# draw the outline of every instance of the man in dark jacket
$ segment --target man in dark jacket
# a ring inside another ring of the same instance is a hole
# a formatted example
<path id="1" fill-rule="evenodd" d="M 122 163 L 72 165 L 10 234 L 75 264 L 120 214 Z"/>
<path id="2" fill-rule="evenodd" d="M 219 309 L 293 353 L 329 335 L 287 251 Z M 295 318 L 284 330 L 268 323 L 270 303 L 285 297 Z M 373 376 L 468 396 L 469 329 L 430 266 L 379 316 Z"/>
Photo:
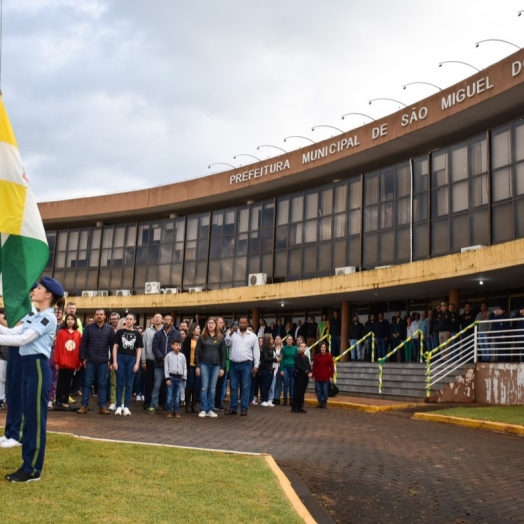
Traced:
<path id="1" fill-rule="evenodd" d="M 95 322 L 84 327 L 81 343 L 80 352 L 80 358 L 83 364 L 85 371 L 84 385 L 82 399 L 82 407 L 76 412 L 80 414 L 87 414 L 92 385 L 96 373 L 98 388 L 98 397 L 99 413 L 105 415 L 111 414 L 106 407 L 106 388 L 111 351 L 114 335 L 114 331 L 112 327 L 106 323 L 106 312 L 102 309 L 97 309 L 95 313 Z"/>
<path id="2" fill-rule="evenodd" d="M 378 315 L 378 320 L 375 327 L 376 345 L 378 359 L 385 356 L 387 352 L 387 346 L 389 334 L 389 323 L 384 317 L 382 311 Z"/>
<path id="3" fill-rule="evenodd" d="M 353 322 L 350 327 L 350 332 L 349 339 L 350 346 L 356 346 L 351 352 L 351 361 L 359 360 L 363 360 L 362 351 L 362 344 L 357 344 L 358 341 L 364 337 L 364 328 L 363 324 L 359 320 L 358 314 L 353 317 Z"/>
<path id="4" fill-rule="evenodd" d="M 505 308 L 502 306 L 496 306 L 494 309 L 494 313 L 491 325 L 492 335 L 493 338 L 492 347 L 494 351 L 494 358 L 495 362 L 509 362 L 510 360 L 509 337 L 507 332 L 510 328 L 510 322 L 501 322 L 501 320 L 505 320 L 508 318 L 505 312 Z"/>
<path id="5" fill-rule="evenodd" d="M 402 343 L 406 339 L 407 333 L 407 325 L 405 320 L 401 316 L 401 312 L 397 311 L 395 316 L 392 320 L 390 326 L 391 342 L 392 350 Z M 398 350 L 396 354 L 397 362 L 404 361 L 404 350 Z"/>
<path id="6" fill-rule="evenodd" d="M 163 397 L 161 390 L 163 385 L 165 388 L 164 373 L 164 360 L 167 353 L 171 350 L 173 339 L 180 337 L 180 332 L 174 326 L 173 318 L 169 315 L 165 315 L 163 321 L 163 328 L 154 334 L 152 348 L 155 361 L 154 380 L 154 385 L 151 397 L 151 403 L 148 411 L 154 415 L 159 404 L 159 397 Z"/>

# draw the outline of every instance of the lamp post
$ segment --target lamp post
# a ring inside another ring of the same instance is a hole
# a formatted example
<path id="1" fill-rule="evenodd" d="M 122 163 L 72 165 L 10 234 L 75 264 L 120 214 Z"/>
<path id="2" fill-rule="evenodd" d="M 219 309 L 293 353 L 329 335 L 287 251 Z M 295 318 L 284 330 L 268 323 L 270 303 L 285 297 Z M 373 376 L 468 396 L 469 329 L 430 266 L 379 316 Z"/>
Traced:
<path id="1" fill-rule="evenodd" d="M 387 101 L 391 101 L 399 104 L 403 106 L 403 107 L 407 107 L 407 105 L 397 100 L 389 98 L 376 98 L 369 101 L 369 105 L 376 101 L 383 101 L 381 100 Z"/>
<path id="2" fill-rule="evenodd" d="M 357 112 L 352 112 L 342 115 L 341 119 L 344 120 L 346 116 L 356 115 L 361 116 L 363 116 L 372 120 L 373 121 L 375 121 L 375 119 L 369 115 Z"/>
<path id="3" fill-rule="evenodd" d="M 270 145 L 261 145 L 256 147 L 258 151 L 261 147 L 270 147 L 278 149 L 284 153 L 288 154 L 286 153 L 288 152 L 278 146 Z"/>
<path id="4" fill-rule="evenodd" d="M 520 50 L 521 48 L 517 45 L 511 42 L 505 40 L 499 39 L 486 39 L 475 43 L 477 49 L 481 43 L 488 42 L 502 42 L 513 46 Z"/>
<path id="5" fill-rule="evenodd" d="M 479 72 L 482 70 L 468 63 L 460 61 L 444 61 L 440 63 L 439 62 L 439 67 L 442 67 L 443 64 L 451 63 L 455 63 L 465 65 L 474 69 L 478 72 Z"/>
<path id="6" fill-rule="evenodd" d="M 304 139 L 309 141 L 314 144 L 316 143 L 316 142 L 309 138 L 304 136 L 294 135 L 290 136 L 289 136 L 285 138 L 284 137 L 284 142 L 291 138 L 295 138 Z"/>
<path id="7" fill-rule="evenodd" d="M 407 86 L 413 85 L 416 84 L 421 84 L 428 85 L 434 87 L 440 91 L 442 90 L 440 87 L 434 84 L 427 82 L 420 81 L 416 81 L 407 84 L 403 86 L 404 91 L 405 90 Z"/>
<path id="8" fill-rule="evenodd" d="M 329 125 L 319 125 L 312 127 L 311 131 L 315 131 L 316 128 L 329 128 L 334 129 L 340 132 L 340 133 L 344 133 L 345 132 L 337 127 Z"/>
<path id="9" fill-rule="evenodd" d="M 218 162 L 216 163 L 211 163 L 208 167 L 208 169 L 215 165 L 225 165 L 233 169 L 237 169 L 238 168 L 228 163 Z"/>
<path id="10" fill-rule="evenodd" d="M 262 160 L 255 156 L 250 154 L 238 154 L 233 157 L 235 159 L 239 156 L 246 156 L 251 157 L 260 162 L 262 161 Z"/>

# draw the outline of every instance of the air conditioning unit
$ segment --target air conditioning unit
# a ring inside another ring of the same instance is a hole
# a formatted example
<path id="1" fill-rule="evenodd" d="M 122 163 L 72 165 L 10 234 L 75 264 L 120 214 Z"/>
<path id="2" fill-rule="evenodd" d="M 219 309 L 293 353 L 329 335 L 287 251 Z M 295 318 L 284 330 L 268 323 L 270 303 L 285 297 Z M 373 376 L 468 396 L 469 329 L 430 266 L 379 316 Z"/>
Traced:
<path id="1" fill-rule="evenodd" d="M 165 294 L 175 294 L 179 293 L 179 289 L 175 287 L 176 288 L 163 288 L 162 291 Z"/>
<path id="2" fill-rule="evenodd" d="M 146 282 L 145 285 L 145 294 L 159 294 L 161 291 L 160 282 Z"/>
<path id="3" fill-rule="evenodd" d="M 354 266 L 349 266 L 345 267 L 335 268 L 335 275 L 337 276 L 351 274 L 356 272 L 356 267 Z"/>
<path id="4" fill-rule="evenodd" d="M 203 290 L 203 288 L 201 287 L 190 287 L 189 289 L 189 293 L 193 293 L 202 292 Z"/>
<path id="5" fill-rule="evenodd" d="M 107 297 L 109 295 L 109 291 L 105 290 L 99 290 L 96 292 L 96 296 L 99 297 Z"/>
<path id="6" fill-rule="evenodd" d="M 461 248 L 461 253 L 472 251 L 487 247 L 486 245 L 473 245 L 475 246 L 470 246 Z"/>
<path id="7" fill-rule="evenodd" d="M 258 273 L 254 274 L 249 274 L 248 279 L 248 285 L 251 286 L 256 286 L 265 285 L 267 282 L 267 274 L 265 273 Z"/>
<path id="8" fill-rule="evenodd" d="M 393 266 L 391 265 L 385 265 L 381 266 L 377 266 L 374 268 L 375 270 L 388 268 Z"/>
<path id="9" fill-rule="evenodd" d="M 126 289 L 122 290 L 117 290 L 116 295 L 117 296 L 128 296 L 132 295 L 132 290 Z"/>
<path id="10" fill-rule="evenodd" d="M 96 295 L 96 291 L 90 290 L 84 290 L 86 291 L 82 291 L 82 297 L 95 297 Z"/>

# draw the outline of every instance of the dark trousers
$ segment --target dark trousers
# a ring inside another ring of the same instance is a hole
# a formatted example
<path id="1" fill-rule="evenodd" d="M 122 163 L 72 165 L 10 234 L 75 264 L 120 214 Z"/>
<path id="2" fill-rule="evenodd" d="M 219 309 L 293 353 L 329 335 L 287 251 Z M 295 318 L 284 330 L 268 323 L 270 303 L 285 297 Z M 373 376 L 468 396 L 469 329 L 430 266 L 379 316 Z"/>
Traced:
<path id="1" fill-rule="evenodd" d="M 144 373 L 145 377 L 145 405 L 151 405 L 152 392 L 154 387 L 154 381 L 155 373 L 154 368 L 155 370 L 154 360 L 146 360 L 146 369 Z"/>
<path id="2" fill-rule="evenodd" d="M 293 404 L 292 408 L 294 411 L 298 411 L 302 409 L 304 404 L 304 398 L 307 387 L 308 386 L 309 378 L 305 373 L 301 372 L 297 372 L 295 379 Z"/>
<path id="3" fill-rule="evenodd" d="M 58 378 L 56 391 L 56 395 L 57 403 L 62 404 L 68 404 L 68 400 L 71 392 L 72 381 L 75 370 L 62 368 L 58 372 Z"/>
<path id="4" fill-rule="evenodd" d="M 219 376 L 217 380 L 216 388 L 215 393 L 215 399 L 214 403 L 215 407 L 219 407 L 222 403 L 222 393 L 224 382 L 226 379 L 226 373 L 221 377 Z"/>
<path id="5" fill-rule="evenodd" d="M 24 424 L 22 440 L 22 449 L 23 469 L 28 473 L 33 474 L 40 473 L 43 467 L 46 444 L 47 406 L 49 389 L 51 384 L 51 371 L 48 364 L 48 359 L 43 355 L 31 355 L 22 357 L 22 412 L 24 419 Z"/>
<path id="6" fill-rule="evenodd" d="M 263 369 L 259 369 L 259 373 L 261 376 L 261 402 L 268 402 L 269 398 L 269 393 L 273 377 L 273 369 L 265 369 L 261 368 Z"/>
<path id="7" fill-rule="evenodd" d="M 21 393 L 22 383 L 22 361 L 19 352 L 19 347 L 9 347 L 9 354 L 6 372 L 6 400 L 8 407 L 5 425 L 5 437 L 14 439 L 21 442 L 22 438 L 22 397 Z"/>

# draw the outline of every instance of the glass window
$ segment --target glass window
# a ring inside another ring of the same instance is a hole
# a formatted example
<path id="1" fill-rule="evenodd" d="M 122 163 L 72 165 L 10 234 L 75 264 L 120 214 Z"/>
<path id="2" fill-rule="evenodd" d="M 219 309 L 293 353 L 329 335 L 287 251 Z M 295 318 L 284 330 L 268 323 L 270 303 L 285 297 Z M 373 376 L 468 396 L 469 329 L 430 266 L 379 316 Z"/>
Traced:
<path id="1" fill-rule="evenodd" d="M 355 211 L 350 211 L 349 216 L 348 235 L 360 234 L 361 230 L 361 213 L 360 209 Z"/>
<path id="2" fill-rule="evenodd" d="M 388 202 L 380 205 L 380 229 L 383 229 L 393 227 L 393 202 Z"/>
<path id="3" fill-rule="evenodd" d="M 378 253 L 379 257 L 378 261 L 380 265 L 383 265 L 390 262 L 393 262 L 394 258 L 395 238 L 395 231 L 394 230 L 387 232 L 379 234 L 379 248 Z"/>
<path id="4" fill-rule="evenodd" d="M 271 229 L 265 229 L 260 232 L 261 240 L 261 251 L 264 252 L 272 251 L 273 249 L 273 230 Z"/>
<path id="5" fill-rule="evenodd" d="M 198 238 L 202 239 L 203 238 L 209 238 L 210 218 L 209 214 L 204 215 L 206 216 L 201 216 L 199 219 L 199 225 Z"/>
<path id="6" fill-rule="evenodd" d="M 197 241 L 197 259 L 199 260 L 206 259 L 208 255 L 208 241 L 206 238 L 205 240 L 201 240 Z"/>
<path id="7" fill-rule="evenodd" d="M 274 276 L 278 278 L 285 277 L 287 270 L 287 251 L 281 251 L 275 253 L 275 263 Z"/>
<path id="8" fill-rule="evenodd" d="M 520 195 L 524 194 L 524 162 L 518 164 L 514 167 L 515 177 L 515 195 Z"/>
<path id="9" fill-rule="evenodd" d="M 63 268 L 65 267 L 66 259 L 66 253 L 64 252 L 58 252 L 56 256 L 55 265 L 56 268 Z M 97 259 L 97 264 L 95 265 L 98 265 L 98 256 Z"/>
<path id="10" fill-rule="evenodd" d="M 291 215 L 290 222 L 299 222 L 303 220 L 303 215 L 304 199 L 303 195 L 298 195 L 300 196 L 295 196 L 291 198 Z"/>
<path id="11" fill-rule="evenodd" d="M 255 231 L 261 228 L 261 220 L 262 204 L 256 204 L 252 205 L 250 214 L 251 218 L 250 223 L 250 231 Z"/>
<path id="12" fill-rule="evenodd" d="M 80 230 L 79 245 L 79 249 L 83 250 L 87 250 L 88 246 L 88 242 L 89 232 L 88 230 L 82 230 L 81 232 Z"/>
<path id="13" fill-rule="evenodd" d="M 410 198 L 404 198 L 396 201 L 396 225 L 398 226 L 408 224 L 410 220 Z"/>
<path id="14" fill-rule="evenodd" d="M 428 184 L 429 162 L 427 156 L 423 156 L 414 160 L 414 192 L 416 193 L 428 190 Z"/>
<path id="15" fill-rule="evenodd" d="M 305 198 L 305 218 L 308 219 L 317 218 L 319 209 L 318 202 L 318 191 L 306 193 Z"/>
<path id="16" fill-rule="evenodd" d="M 260 236 L 259 232 L 253 232 L 249 234 L 249 245 L 248 252 L 251 254 L 256 253 L 260 253 L 261 244 L 260 240 Z"/>
<path id="17" fill-rule="evenodd" d="M 187 220 L 187 240 L 196 240 L 198 233 L 198 217 L 192 216 L 194 217 L 189 217 Z"/>
<path id="18" fill-rule="evenodd" d="M 317 272 L 326 271 L 332 272 L 332 268 L 331 257 L 331 243 L 324 243 L 319 245 L 317 252 Z"/>
<path id="19" fill-rule="evenodd" d="M 375 231 L 378 227 L 378 206 L 373 206 L 364 209 L 364 232 Z"/>
<path id="20" fill-rule="evenodd" d="M 428 199 L 427 194 L 423 193 L 424 194 L 415 195 L 413 198 L 413 218 L 414 222 L 417 222 L 427 220 L 428 216 Z"/>
<path id="21" fill-rule="evenodd" d="M 170 263 L 171 263 L 171 258 L 172 246 L 169 244 L 165 244 L 160 246 L 159 257 L 159 263 L 163 264 Z"/>
<path id="22" fill-rule="evenodd" d="M 289 246 L 291 247 L 302 243 L 302 234 L 303 224 L 304 223 L 300 222 L 299 223 L 290 225 L 289 228 Z"/>
<path id="23" fill-rule="evenodd" d="M 396 236 L 395 247 L 395 260 L 402 261 L 406 261 L 410 259 L 410 228 L 400 228 L 395 231 Z"/>
<path id="24" fill-rule="evenodd" d="M 348 240 L 348 265 L 353 266 L 357 266 L 357 267 L 361 265 L 361 245 L 360 247 L 361 240 L 360 236 L 358 237 L 354 237 Z"/>
<path id="25" fill-rule="evenodd" d="M 304 223 L 304 242 L 307 243 L 312 242 L 316 242 L 317 238 L 317 220 L 310 220 Z"/>
<path id="26" fill-rule="evenodd" d="M 514 146 L 514 161 L 516 162 L 524 160 L 524 122 L 520 121 L 519 123 L 515 123 L 513 128 Z"/>
<path id="27" fill-rule="evenodd" d="M 216 284 L 220 283 L 220 267 L 221 261 L 217 260 L 213 260 L 209 262 L 208 277 L 208 283 L 211 284 Z"/>
<path id="28" fill-rule="evenodd" d="M 451 181 L 454 182 L 464 179 L 468 177 L 468 152 L 466 144 L 462 144 L 451 148 L 450 152 L 451 174 Z"/>
<path id="29" fill-rule="evenodd" d="M 470 217 L 471 239 L 471 245 L 490 245 L 490 240 L 489 213 L 487 208 L 485 208 L 471 213 Z"/>
<path id="30" fill-rule="evenodd" d="M 451 186 L 452 204 L 452 212 L 454 213 L 469 209 L 468 208 L 469 202 L 468 189 L 469 184 L 466 180 L 465 182 L 457 183 Z"/>
<path id="31" fill-rule="evenodd" d="M 75 252 L 78 248 L 79 232 L 78 230 L 70 230 L 69 233 L 68 246 L 68 250 L 70 251 L 74 250 Z"/>
<path id="32" fill-rule="evenodd" d="M 449 223 L 447 217 L 446 219 L 432 222 L 431 227 L 431 254 L 436 255 L 449 254 Z"/>
<path id="33" fill-rule="evenodd" d="M 493 241 L 494 243 L 505 242 L 513 239 L 513 206 L 512 201 L 503 205 L 493 206 L 492 211 L 492 229 Z"/>
<path id="34" fill-rule="evenodd" d="M 125 237 L 125 226 L 116 226 L 114 230 L 114 237 L 113 246 L 116 247 L 124 247 Z"/>
<path id="35" fill-rule="evenodd" d="M 470 245 L 469 218 L 469 214 L 464 214 L 451 218 L 451 252 L 459 252 L 462 247 L 466 247 Z"/>
<path id="36" fill-rule="evenodd" d="M 504 128 L 497 130 L 492 133 L 491 148 L 491 154 L 492 168 L 494 169 L 511 163 L 510 136 L 510 130 L 509 126 L 505 126 Z"/>
<path id="37" fill-rule="evenodd" d="M 89 254 L 89 267 L 98 267 L 99 263 L 100 251 L 98 250 L 91 250 Z"/>
<path id="38" fill-rule="evenodd" d="M 429 256 L 428 235 L 428 228 L 427 224 L 420 224 L 413 227 L 413 255 L 414 259 L 418 259 L 425 258 Z"/>
<path id="39" fill-rule="evenodd" d="M 447 151 L 435 153 L 432 159 L 432 187 L 437 187 L 442 186 L 448 184 L 448 172 L 447 155 Z"/>
<path id="40" fill-rule="evenodd" d="M 487 141 L 485 136 L 477 138 L 470 141 L 470 175 L 476 175 L 487 172 Z"/>
<path id="41" fill-rule="evenodd" d="M 432 191 L 432 216 L 435 217 L 443 216 L 448 214 L 448 186 L 438 189 Z"/>
<path id="42" fill-rule="evenodd" d="M 346 233 L 346 213 L 342 213 L 334 216 L 333 229 L 333 237 L 338 238 L 345 237 Z"/>
<path id="43" fill-rule="evenodd" d="M 159 251 L 159 246 L 154 244 L 149 246 L 148 250 L 147 263 L 149 265 L 154 265 L 158 263 Z"/>
<path id="44" fill-rule="evenodd" d="M 356 209 L 361 207 L 362 203 L 361 186 L 361 182 L 360 178 L 350 181 L 349 196 L 349 209 Z"/>
<path id="45" fill-rule="evenodd" d="M 241 232 L 248 232 L 249 230 L 249 210 L 248 206 L 243 208 L 238 209 L 238 231 Z"/>
<path id="46" fill-rule="evenodd" d="M 328 216 L 320 219 L 319 224 L 319 240 L 322 241 L 326 240 L 330 240 L 332 236 L 332 216 Z"/>
<path id="47" fill-rule="evenodd" d="M 224 217 L 223 212 L 213 212 L 212 221 L 211 232 L 211 236 L 221 236 L 223 232 L 223 221 Z"/>
<path id="48" fill-rule="evenodd" d="M 215 237 L 217 238 L 212 238 L 210 244 L 210 258 L 213 259 L 220 258 L 221 254 L 222 246 L 222 238 L 220 237 Z"/>
<path id="49" fill-rule="evenodd" d="M 163 220 L 162 223 L 162 228 L 161 243 L 173 243 L 174 239 L 175 226 L 173 220 Z M 128 242 L 129 240 L 129 229 L 128 231 Z"/>
<path id="50" fill-rule="evenodd" d="M 396 171 L 396 181 L 395 185 L 396 195 L 397 198 L 402 197 L 409 196 L 411 192 L 411 175 L 409 163 L 404 165 L 397 166 Z"/>
<path id="51" fill-rule="evenodd" d="M 294 274 L 298 274 L 301 272 L 302 262 L 301 257 L 302 259 L 302 248 L 294 249 L 289 250 L 288 255 L 288 273 L 292 275 Z"/>
<path id="52" fill-rule="evenodd" d="M 176 241 L 179 242 L 183 242 L 185 237 L 185 218 L 181 218 L 176 220 Z"/>
<path id="53" fill-rule="evenodd" d="M 173 247 L 173 259 L 172 257 L 173 262 L 180 262 L 183 260 L 184 252 L 184 243 L 182 242 L 176 242 Z"/>
<path id="54" fill-rule="evenodd" d="M 519 200 L 515 201 L 515 238 L 524 238 L 524 198 Z M 486 244 L 489 242 L 483 242 Z"/>
<path id="55" fill-rule="evenodd" d="M 344 184 L 339 184 L 335 185 L 334 190 L 334 198 L 335 202 L 334 213 L 340 213 L 346 211 L 347 197 L 347 183 L 342 183 Z"/>
<path id="56" fill-rule="evenodd" d="M 331 215 L 333 212 L 333 192 L 332 188 L 331 188 L 321 190 L 321 212 L 322 216 Z"/>
<path id="57" fill-rule="evenodd" d="M 233 259 L 231 258 L 226 258 L 228 259 L 223 259 L 221 262 L 221 282 L 231 282 L 233 279 Z"/>
<path id="58" fill-rule="evenodd" d="M 185 254 L 185 260 L 195 260 L 196 258 L 196 249 L 197 245 L 196 240 L 186 241 Z"/>
<path id="59" fill-rule="evenodd" d="M 489 198 L 488 175 L 482 175 L 472 179 L 470 183 L 471 189 L 471 206 L 476 207 L 489 204 Z"/>
<path id="60" fill-rule="evenodd" d="M 378 265 L 378 256 L 377 235 L 375 234 L 364 236 L 363 241 L 363 265 L 369 267 L 373 267 Z M 354 266 L 356 264 L 350 263 Z M 351 256 L 351 249 L 350 254 Z"/>
<path id="61" fill-rule="evenodd" d="M 234 246 L 235 248 L 234 239 L 234 235 L 230 235 L 228 236 L 224 236 L 222 239 L 222 251 L 221 255 L 222 257 L 226 257 L 233 256 L 234 254 Z"/>
<path id="62" fill-rule="evenodd" d="M 315 246 L 304 247 L 303 254 L 302 269 L 302 273 L 312 273 L 316 272 L 317 262 L 317 247 Z"/>
<path id="63" fill-rule="evenodd" d="M 236 281 L 246 281 L 247 257 L 237 257 L 234 261 L 233 279 Z"/>
<path id="64" fill-rule="evenodd" d="M 493 201 L 495 202 L 509 198 L 511 198 L 512 194 L 511 172 L 511 168 L 505 168 L 500 170 L 499 170 L 492 173 L 492 183 Z"/>
<path id="65" fill-rule="evenodd" d="M 394 199 L 394 181 L 395 171 L 393 167 L 391 167 L 380 171 L 380 199 L 382 202 Z"/>
<path id="66" fill-rule="evenodd" d="M 333 264 L 334 268 L 342 267 L 346 267 L 346 240 L 340 240 L 333 243 Z"/>
<path id="67" fill-rule="evenodd" d="M 248 250 L 248 235 L 247 233 L 243 233 L 238 235 L 236 245 L 236 254 L 239 255 L 246 255 Z M 287 227 L 284 228 L 287 230 Z"/>
<path id="68" fill-rule="evenodd" d="M 374 204 L 378 203 L 379 194 L 378 193 L 379 187 L 379 183 L 378 174 L 371 175 L 365 175 L 365 194 L 364 196 L 366 205 Z"/>
<path id="69" fill-rule="evenodd" d="M 236 210 L 229 210 L 224 213 L 224 225 L 223 234 L 225 235 L 234 234 L 235 232 L 235 226 Z M 272 208 L 270 212 L 272 218 Z"/>
<path id="70" fill-rule="evenodd" d="M 284 198 L 279 198 L 277 201 L 277 225 L 283 225 L 288 223 L 289 215 L 289 198 L 288 197 Z"/>
<path id="71" fill-rule="evenodd" d="M 100 248 L 100 244 L 102 235 L 102 232 L 100 228 L 96 229 L 92 229 L 91 232 L 91 238 L 90 245 L 91 249 L 96 249 Z"/>

